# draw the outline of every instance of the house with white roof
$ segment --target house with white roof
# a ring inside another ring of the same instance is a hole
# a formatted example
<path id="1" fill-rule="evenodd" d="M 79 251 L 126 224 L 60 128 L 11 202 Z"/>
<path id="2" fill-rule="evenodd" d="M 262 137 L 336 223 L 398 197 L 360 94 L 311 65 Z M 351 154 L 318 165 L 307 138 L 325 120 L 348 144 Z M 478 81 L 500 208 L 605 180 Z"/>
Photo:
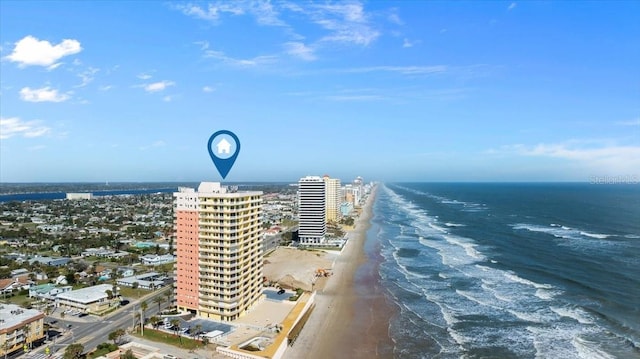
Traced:
<path id="1" fill-rule="evenodd" d="M 102 314 L 110 309 L 111 307 L 119 305 L 119 300 L 116 298 L 110 298 L 109 292 L 113 291 L 113 286 L 109 284 L 101 284 L 93 286 L 58 294 L 55 299 L 56 307 L 59 308 L 71 310 L 75 310 L 86 313 Z"/>

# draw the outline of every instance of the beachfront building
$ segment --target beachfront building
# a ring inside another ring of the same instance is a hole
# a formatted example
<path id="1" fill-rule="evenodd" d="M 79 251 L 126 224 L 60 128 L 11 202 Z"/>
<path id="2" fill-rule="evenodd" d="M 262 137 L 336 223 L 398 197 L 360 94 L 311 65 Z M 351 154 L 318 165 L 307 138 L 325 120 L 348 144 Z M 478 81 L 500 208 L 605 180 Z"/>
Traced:
<path id="1" fill-rule="evenodd" d="M 234 188 L 223 186 L 216 182 L 202 182 L 196 191 L 192 188 L 179 188 L 179 192 L 174 193 L 175 225 L 176 245 L 175 296 L 178 309 L 182 311 L 188 311 L 202 317 L 225 321 L 232 321 L 244 315 L 262 298 L 263 262 L 261 205 L 262 201 L 262 191 L 249 191 L 239 192 Z"/>
<path id="2" fill-rule="evenodd" d="M 326 229 L 325 183 L 323 179 L 317 176 L 307 176 L 299 179 L 298 193 L 299 239 L 301 245 L 323 245 L 325 241 Z"/>
<path id="3" fill-rule="evenodd" d="M 325 175 L 323 179 L 325 183 L 325 204 L 326 222 L 338 222 L 341 217 L 340 205 L 342 201 L 341 200 L 341 186 L 340 179 L 335 178 Z"/>
<path id="4" fill-rule="evenodd" d="M 0 356 L 4 357 L 9 353 L 19 350 L 23 350 L 23 346 L 31 347 L 32 343 L 41 339 L 44 337 L 44 313 L 33 309 L 25 309 L 17 305 L 11 304 L 0 304 L 0 344 Z"/>
<path id="5" fill-rule="evenodd" d="M 344 195 L 344 202 L 352 203 L 354 207 L 359 207 L 361 200 L 361 187 L 359 186 L 354 185 L 350 184 L 346 184 L 342 189 L 342 191 Z"/>

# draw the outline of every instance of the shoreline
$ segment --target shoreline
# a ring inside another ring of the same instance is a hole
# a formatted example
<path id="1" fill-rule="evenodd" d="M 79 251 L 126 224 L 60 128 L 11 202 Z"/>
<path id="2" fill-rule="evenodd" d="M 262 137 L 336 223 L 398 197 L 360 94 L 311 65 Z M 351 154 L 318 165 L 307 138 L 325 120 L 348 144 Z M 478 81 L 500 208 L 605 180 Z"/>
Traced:
<path id="1" fill-rule="evenodd" d="M 371 221 L 373 217 L 373 206 L 377 193 L 377 185 L 370 194 L 356 223 L 355 229 L 349 233 L 349 239 L 341 254 L 337 258 L 333 269 L 334 275 L 329 278 L 324 288 L 316 293 L 315 309 L 295 343 L 286 352 L 284 358 L 306 358 L 313 359 L 336 358 L 383 358 L 392 357 L 394 345 L 389 335 L 390 320 L 398 309 L 388 303 L 380 285 L 379 266 L 382 260 L 378 243 L 367 239 L 367 233 L 371 227 Z"/>

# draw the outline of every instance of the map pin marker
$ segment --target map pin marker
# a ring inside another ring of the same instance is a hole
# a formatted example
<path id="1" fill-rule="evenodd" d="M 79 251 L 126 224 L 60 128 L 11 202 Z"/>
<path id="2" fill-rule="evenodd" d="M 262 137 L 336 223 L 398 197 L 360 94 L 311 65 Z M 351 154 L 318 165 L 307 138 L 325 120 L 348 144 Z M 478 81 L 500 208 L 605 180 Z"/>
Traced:
<path id="1" fill-rule="evenodd" d="M 223 179 L 227 176 L 233 165 L 238 155 L 240 148 L 240 142 L 237 136 L 233 132 L 226 130 L 221 130 L 216 132 L 209 138 L 208 145 L 208 150 L 211 158 L 215 166 Z"/>

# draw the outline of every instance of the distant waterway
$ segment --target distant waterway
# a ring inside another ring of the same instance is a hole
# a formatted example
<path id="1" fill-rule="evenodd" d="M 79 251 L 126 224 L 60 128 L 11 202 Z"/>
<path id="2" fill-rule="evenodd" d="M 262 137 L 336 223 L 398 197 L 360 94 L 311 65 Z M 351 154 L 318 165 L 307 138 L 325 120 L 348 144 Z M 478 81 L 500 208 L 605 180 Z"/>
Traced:
<path id="1" fill-rule="evenodd" d="M 41 193 L 28 193 L 12 194 L 0 195 L 0 203 L 4 202 L 19 201 L 34 201 L 57 200 L 66 198 L 66 192 L 43 192 Z M 171 193 L 177 191 L 177 187 L 173 187 L 169 188 L 144 189 L 126 190 L 108 190 L 96 191 L 78 192 L 81 193 L 92 193 L 95 197 L 106 196 L 129 195 L 138 195 L 158 193 Z M 76 193 L 72 191 L 69 193 Z"/>

